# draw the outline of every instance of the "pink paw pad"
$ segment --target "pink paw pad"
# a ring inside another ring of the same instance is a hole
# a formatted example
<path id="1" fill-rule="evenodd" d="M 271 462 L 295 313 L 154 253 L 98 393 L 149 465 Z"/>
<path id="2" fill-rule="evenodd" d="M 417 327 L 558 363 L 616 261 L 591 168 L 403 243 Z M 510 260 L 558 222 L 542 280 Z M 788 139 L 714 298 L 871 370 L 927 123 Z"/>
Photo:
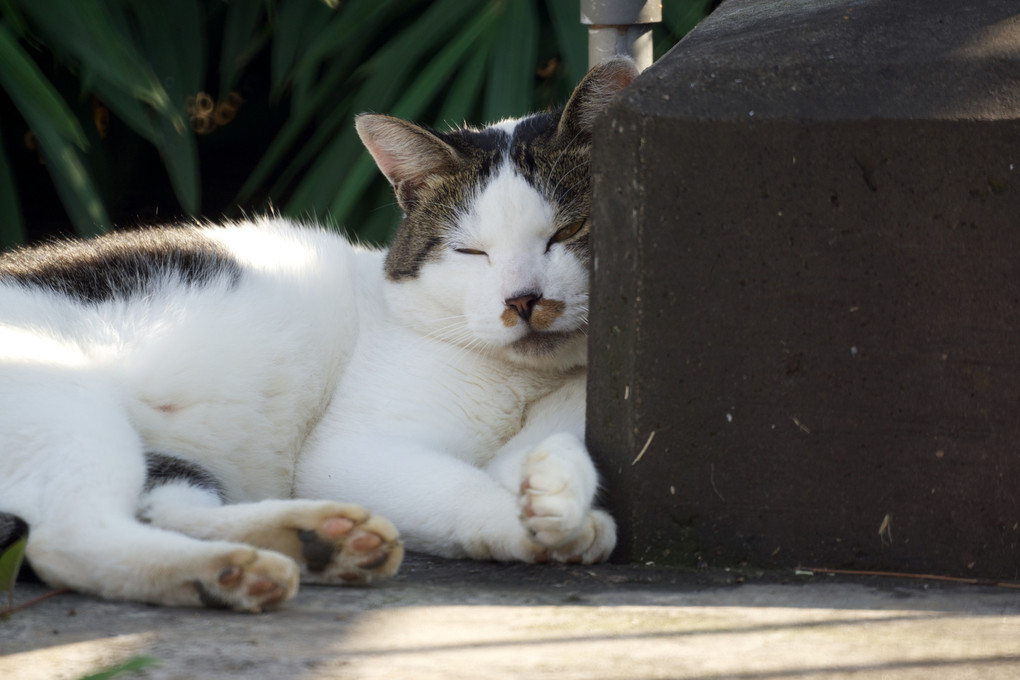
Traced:
<path id="1" fill-rule="evenodd" d="M 239 566 L 235 565 L 227 566 L 220 570 L 217 577 L 218 583 L 221 585 L 230 587 L 239 583 L 244 573 L 243 569 Z"/>
<path id="2" fill-rule="evenodd" d="M 323 535 L 332 538 L 336 538 L 348 533 L 353 529 L 355 525 L 353 521 L 346 518 L 336 517 L 325 521 L 322 525 L 320 531 Z"/>
<path id="3" fill-rule="evenodd" d="M 268 579 L 257 579 L 250 584 L 247 590 L 248 595 L 254 597 L 258 597 L 269 593 L 279 588 L 279 585 Z"/>
<path id="4" fill-rule="evenodd" d="M 372 550 L 379 547 L 383 541 L 381 537 L 373 533 L 363 533 L 352 540 L 349 545 L 355 550 L 361 552 Z"/>

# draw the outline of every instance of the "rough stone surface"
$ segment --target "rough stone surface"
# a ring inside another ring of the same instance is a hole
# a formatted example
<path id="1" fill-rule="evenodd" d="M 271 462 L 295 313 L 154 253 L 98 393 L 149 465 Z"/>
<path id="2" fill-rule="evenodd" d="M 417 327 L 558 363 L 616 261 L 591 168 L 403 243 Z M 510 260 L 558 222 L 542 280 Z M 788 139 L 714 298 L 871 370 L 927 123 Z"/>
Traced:
<path id="1" fill-rule="evenodd" d="M 633 107 L 650 115 L 711 120 L 765 119 L 847 121 L 878 119 L 1013 119 L 1020 108 L 1020 85 L 1015 74 L 1020 54 L 1020 14 L 1014 1 L 1010 0 L 729 0 L 697 27 L 632 90 Z"/>
<path id="2" fill-rule="evenodd" d="M 882 579 L 857 579 L 715 571 L 688 573 L 636 565 L 534 566 L 449 561 L 411 556 L 398 578 L 371 588 L 305 587 L 284 610 L 260 615 L 106 602 L 79 595 L 62 594 L 0 620 L 0 676 L 6 680 L 76 680 L 139 655 L 153 657 L 159 664 L 118 678 L 145 680 L 362 680 L 520 680 L 782 679 L 827 680 L 1013 680 L 1020 671 L 1020 595 L 1005 589 Z M 42 586 L 18 585 L 17 600 L 23 602 L 48 590 Z"/>
<path id="3" fill-rule="evenodd" d="M 730 0 L 643 75 L 599 122 L 594 149 L 594 289 L 590 339 L 593 364 L 589 397 L 589 441 L 606 476 L 607 498 L 622 528 L 618 558 L 711 565 L 822 566 L 1016 578 L 1020 559 L 1020 183 L 1020 7 L 1010 0 L 787 0 L 767 3 Z"/>

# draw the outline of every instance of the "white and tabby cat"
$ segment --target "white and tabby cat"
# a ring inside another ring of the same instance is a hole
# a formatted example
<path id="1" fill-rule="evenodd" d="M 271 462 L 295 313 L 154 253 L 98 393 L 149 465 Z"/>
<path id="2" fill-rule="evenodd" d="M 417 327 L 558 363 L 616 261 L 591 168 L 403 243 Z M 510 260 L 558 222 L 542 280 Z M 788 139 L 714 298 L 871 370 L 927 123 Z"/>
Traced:
<path id="1" fill-rule="evenodd" d="M 357 130 L 394 189 L 405 216 L 388 252 L 355 247 L 335 234 L 271 218 L 240 224 L 153 229 L 19 251 L 0 258 L 0 512 L 23 517 L 31 530 L 27 557 L 46 582 L 108 597 L 175 605 L 207 605 L 254 611 L 279 605 L 295 593 L 298 579 L 328 583 L 365 582 L 395 573 L 406 547 L 440 555 L 502 560 L 591 562 L 606 559 L 615 544 L 615 526 L 608 514 L 593 508 L 597 474 L 582 443 L 588 294 L 589 158 L 592 119 L 636 74 L 630 61 L 616 60 L 591 71 L 562 110 L 486 127 L 440 134 L 384 115 L 361 115 Z"/>

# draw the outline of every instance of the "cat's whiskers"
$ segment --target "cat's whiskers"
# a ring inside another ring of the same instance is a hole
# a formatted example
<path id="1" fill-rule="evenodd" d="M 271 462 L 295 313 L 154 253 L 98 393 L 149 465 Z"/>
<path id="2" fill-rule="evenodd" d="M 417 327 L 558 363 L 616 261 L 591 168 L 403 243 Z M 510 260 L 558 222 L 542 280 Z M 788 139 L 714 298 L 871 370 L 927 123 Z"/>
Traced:
<path id="1" fill-rule="evenodd" d="M 577 188 L 590 180 L 587 174 L 581 174 L 574 182 L 564 189 L 561 195 L 561 200 L 568 200 L 570 204 L 586 198 L 576 192 Z M 568 177 L 570 175 L 565 175 L 561 178 L 560 183 Z M 559 188 L 559 182 L 556 187 Z M 565 198 L 569 196 L 569 200 Z"/>
<path id="2" fill-rule="evenodd" d="M 577 170 L 587 166 L 587 162 L 582 162 L 572 168 L 562 175 L 550 194 L 559 200 L 560 197 L 558 193 L 559 188 L 563 181 Z M 573 189 L 577 187 L 587 177 L 583 176 L 570 185 L 564 193 L 567 194 L 572 193 Z"/>
<path id="3" fill-rule="evenodd" d="M 446 332 L 453 328 L 453 325 L 448 325 L 442 329 L 438 329 L 429 334 L 430 340 L 436 340 L 457 346 L 466 351 L 473 352 L 489 353 L 493 350 L 498 348 L 499 346 L 478 336 L 477 334 L 465 325 L 462 326 L 454 332 Z"/>
<path id="4" fill-rule="evenodd" d="M 415 343 L 440 342 L 456 346 L 466 351 L 486 354 L 498 349 L 499 345 L 481 338 L 465 324 L 456 322 L 435 328 L 429 332 L 418 337 Z M 467 315 L 456 315 L 446 318 L 453 319 L 468 319 Z"/>
<path id="5" fill-rule="evenodd" d="M 471 334 L 465 324 L 459 321 L 466 319 L 466 315 L 454 315 L 446 319 L 456 319 L 456 321 L 434 328 L 427 333 L 421 336 L 421 341 L 429 341 L 434 340 L 449 341 L 449 338 L 454 337 L 451 333 L 455 331 L 462 334 Z M 445 319 L 440 319 L 436 321 L 441 321 Z"/>
<path id="6" fill-rule="evenodd" d="M 429 334 L 426 339 L 433 341 L 438 341 L 453 344 L 461 344 L 465 341 L 473 338 L 475 336 L 468 329 L 461 327 L 459 328 L 448 328 L 441 331 Z"/>
<path id="7" fill-rule="evenodd" d="M 440 322 L 458 319 L 456 320 L 469 318 L 466 314 L 460 313 L 461 314 L 456 314 L 444 317 L 437 317 L 432 320 L 436 322 Z"/>

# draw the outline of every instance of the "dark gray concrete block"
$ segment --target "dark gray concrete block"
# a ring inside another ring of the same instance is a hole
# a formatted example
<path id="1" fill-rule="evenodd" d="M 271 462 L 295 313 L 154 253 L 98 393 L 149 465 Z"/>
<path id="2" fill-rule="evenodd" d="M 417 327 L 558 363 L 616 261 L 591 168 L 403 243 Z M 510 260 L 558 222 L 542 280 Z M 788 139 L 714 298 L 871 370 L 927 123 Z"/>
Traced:
<path id="1" fill-rule="evenodd" d="M 969 0 L 730 0 L 629 88 L 596 127 L 594 154 L 594 276 L 590 339 L 589 442 L 606 477 L 606 496 L 621 526 L 618 558 L 684 564 L 841 567 L 1017 578 L 1020 560 L 1020 5 L 1010 0 Z"/>

